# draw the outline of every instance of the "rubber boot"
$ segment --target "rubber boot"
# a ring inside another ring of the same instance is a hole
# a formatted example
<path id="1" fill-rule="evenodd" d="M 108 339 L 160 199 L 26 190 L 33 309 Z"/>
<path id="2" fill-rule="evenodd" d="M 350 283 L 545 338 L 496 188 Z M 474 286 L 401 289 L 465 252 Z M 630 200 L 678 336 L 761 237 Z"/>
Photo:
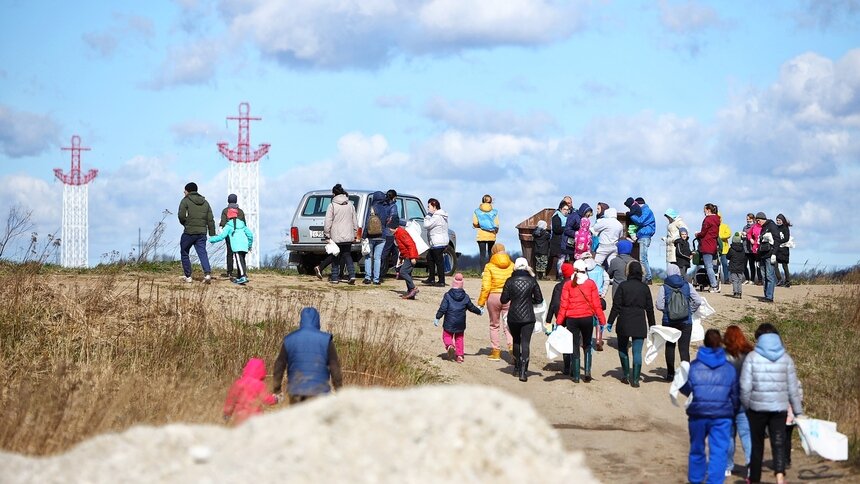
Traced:
<path id="1" fill-rule="evenodd" d="M 572 358 L 572 362 L 570 375 L 574 383 L 580 383 L 580 358 Z"/>
<path id="2" fill-rule="evenodd" d="M 563 373 L 564 375 L 568 375 L 570 374 L 571 362 L 571 354 L 563 354 Z"/>
<path id="3" fill-rule="evenodd" d="M 586 384 L 593 380 L 591 374 L 592 362 L 592 350 L 589 348 L 585 353 L 585 372 L 583 380 Z"/>
<path id="4" fill-rule="evenodd" d="M 623 377 L 620 381 L 624 384 L 629 384 L 630 369 L 629 364 L 629 358 L 628 354 L 619 352 L 619 356 L 623 373 Z"/>
<path id="5" fill-rule="evenodd" d="M 522 382 L 526 382 L 528 378 L 527 374 L 528 370 L 529 359 L 522 359 L 521 362 L 519 369 L 519 380 Z"/>
<path id="6" fill-rule="evenodd" d="M 519 358 L 520 354 L 520 345 L 514 344 L 512 353 L 514 364 L 513 376 L 519 376 L 522 363 L 521 359 Z"/>
<path id="7" fill-rule="evenodd" d="M 641 364 L 634 364 L 632 372 L 632 378 L 630 382 L 631 386 L 637 388 L 640 386 L 639 381 L 641 370 Z"/>

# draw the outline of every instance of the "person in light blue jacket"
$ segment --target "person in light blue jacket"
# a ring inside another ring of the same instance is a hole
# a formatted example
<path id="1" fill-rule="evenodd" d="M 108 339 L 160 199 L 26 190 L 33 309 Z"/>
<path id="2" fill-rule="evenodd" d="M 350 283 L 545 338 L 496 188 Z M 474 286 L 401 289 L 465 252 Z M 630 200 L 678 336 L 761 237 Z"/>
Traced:
<path id="1" fill-rule="evenodd" d="M 238 216 L 238 210 L 233 208 L 228 208 L 227 213 L 227 222 L 224 226 L 220 234 L 213 236 L 209 238 L 210 243 L 215 243 L 227 239 L 233 252 L 234 262 L 237 269 L 237 278 L 230 280 L 238 284 L 243 285 L 248 282 L 245 258 L 248 252 L 252 249 L 254 237 L 252 232 Z"/>

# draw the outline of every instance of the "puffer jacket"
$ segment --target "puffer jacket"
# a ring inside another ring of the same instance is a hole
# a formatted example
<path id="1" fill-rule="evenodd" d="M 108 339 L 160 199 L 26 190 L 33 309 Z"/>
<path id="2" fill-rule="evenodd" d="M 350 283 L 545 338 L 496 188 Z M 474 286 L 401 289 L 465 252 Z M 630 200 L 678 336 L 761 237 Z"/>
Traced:
<path id="1" fill-rule="evenodd" d="M 538 227 L 534 229 L 532 234 L 534 243 L 534 251 L 535 255 L 549 255 L 550 251 L 550 243 L 551 235 L 549 231 L 542 228 Z"/>
<path id="2" fill-rule="evenodd" d="M 801 398 L 800 387 L 793 360 L 786 352 L 778 334 L 772 333 L 766 333 L 759 337 L 754 351 L 748 354 L 743 364 L 740 379 L 740 399 L 744 408 L 759 412 L 784 412 L 790 405 L 795 415 L 801 415 L 803 411 Z"/>
<path id="3" fill-rule="evenodd" d="M 209 243 L 215 243 L 229 237 L 230 247 L 233 252 L 249 252 L 253 246 L 254 234 L 245 224 L 240 218 L 233 218 L 228 221 L 220 234 L 209 238 Z"/>
<path id="4" fill-rule="evenodd" d="M 720 219 L 718 215 L 712 214 L 705 217 L 703 220 L 701 231 L 695 234 L 695 238 L 699 240 L 699 252 L 702 254 L 710 254 L 717 255 L 718 248 L 717 245 L 718 243 Z"/>
<path id="5" fill-rule="evenodd" d="M 324 226 L 324 235 L 336 243 L 345 243 L 354 241 L 358 227 L 355 209 L 349 200 L 347 195 L 342 194 L 334 196 L 326 211 Z"/>
<path id="6" fill-rule="evenodd" d="M 548 306 L 546 317 L 546 323 L 551 323 L 553 319 L 556 315 L 560 306 L 561 295 L 563 288 L 565 284 L 569 280 L 563 280 L 554 285 L 553 291 L 550 302 Z"/>
<path id="7" fill-rule="evenodd" d="M 723 418 L 734 419 L 739 409 L 739 395 L 737 375 L 733 366 L 728 362 L 723 348 L 700 347 L 697 357 L 690 365 L 689 374 L 687 382 L 680 390 L 685 396 L 693 392 L 693 401 L 686 410 L 689 417 L 694 418 Z"/>
<path id="8" fill-rule="evenodd" d="M 207 234 L 213 237 L 216 233 L 215 229 L 214 216 L 211 207 L 204 197 L 196 192 L 190 192 L 180 203 L 177 214 L 180 224 L 184 226 L 184 233 L 191 235 Z"/>
<path id="9" fill-rule="evenodd" d="M 728 224 L 722 221 L 722 217 L 720 214 L 721 220 L 719 227 L 719 237 L 722 243 L 722 250 L 721 255 L 727 255 L 730 247 L 730 239 L 732 236 L 732 232 Z"/>
<path id="10" fill-rule="evenodd" d="M 478 242 L 487 241 L 495 241 L 499 227 L 498 211 L 489 203 L 482 203 L 474 212 L 472 217 L 473 227 L 477 229 L 476 239 Z"/>
<path id="11" fill-rule="evenodd" d="M 603 212 L 603 216 L 597 219 L 594 225 L 591 226 L 591 231 L 593 235 L 597 236 L 600 245 L 610 246 L 614 246 L 622 236 L 624 229 L 622 223 L 617 220 L 617 210 L 613 208 L 608 208 Z"/>
<path id="12" fill-rule="evenodd" d="M 333 341 L 333 336 L 329 333 L 320 331 L 320 315 L 315 308 L 307 307 L 301 310 L 299 328 L 285 337 L 274 367 L 274 394 L 280 391 L 285 368 L 288 376 L 287 389 L 288 395 L 312 396 L 327 393 L 331 390 L 329 379 L 337 390 L 342 384 L 342 375 L 338 356 Z"/>
<path id="13" fill-rule="evenodd" d="M 637 238 L 652 237 L 656 232 L 656 221 L 653 212 L 647 204 L 641 204 L 639 206 L 641 210 L 641 214 L 631 214 L 630 219 L 638 227 L 636 233 Z"/>
<path id="14" fill-rule="evenodd" d="M 492 293 L 501 293 L 507 280 L 511 275 L 513 271 L 513 262 L 508 254 L 503 252 L 500 252 L 493 255 L 485 266 L 483 271 L 481 292 L 477 301 L 478 306 L 485 306 L 488 297 Z"/>
<path id="15" fill-rule="evenodd" d="M 449 243 L 448 224 L 448 214 L 444 210 L 440 209 L 431 214 L 429 212 L 425 217 L 424 222 L 424 226 L 428 234 L 429 244 L 431 248 L 447 247 Z"/>
<path id="16" fill-rule="evenodd" d="M 466 327 L 466 312 L 467 310 L 479 315 L 481 314 L 480 309 L 474 305 L 465 291 L 461 288 L 451 288 L 444 296 L 439 308 L 436 313 L 436 319 L 444 317 L 443 324 L 443 329 L 449 333 L 461 333 L 465 331 Z"/>
<path id="17" fill-rule="evenodd" d="M 744 247 L 742 242 L 733 242 L 730 247 L 726 258 L 729 260 L 729 273 L 739 273 L 743 275 L 746 264 L 746 256 L 744 252 Z"/>
<path id="18" fill-rule="evenodd" d="M 675 241 L 680 238 L 680 228 L 688 228 L 686 224 L 679 215 L 672 222 L 667 225 L 667 234 L 664 240 L 666 247 L 666 261 L 669 263 L 675 263 L 677 260 L 676 254 Z"/>
<path id="19" fill-rule="evenodd" d="M 563 288 L 558 312 L 556 316 L 557 324 L 564 324 L 567 318 L 580 318 L 596 316 L 600 326 L 606 325 L 606 318 L 602 308 L 597 288 L 594 282 L 587 278 L 586 281 L 581 284 L 574 286 L 572 281 L 567 281 Z"/>
<path id="20" fill-rule="evenodd" d="M 543 303 L 543 299 L 540 288 L 535 278 L 527 270 L 514 270 L 511 275 L 505 283 L 502 291 L 500 300 L 502 304 L 510 303 L 507 319 L 508 323 L 534 323 L 536 320 L 533 305 Z"/>
<path id="21" fill-rule="evenodd" d="M 760 243 L 760 236 L 762 231 L 762 227 L 755 222 L 747 232 L 747 237 L 749 244 L 751 254 L 757 254 Z"/>

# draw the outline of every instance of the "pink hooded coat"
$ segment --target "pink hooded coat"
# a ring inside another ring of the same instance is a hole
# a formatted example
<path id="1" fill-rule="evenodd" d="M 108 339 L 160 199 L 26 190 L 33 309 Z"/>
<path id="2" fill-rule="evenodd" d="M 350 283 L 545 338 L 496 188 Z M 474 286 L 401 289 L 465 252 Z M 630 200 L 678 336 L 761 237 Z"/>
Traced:
<path id="1" fill-rule="evenodd" d="M 277 401 L 275 395 L 268 393 L 264 381 L 266 374 L 265 362 L 258 358 L 251 358 L 245 365 L 242 376 L 234 382 L 229 391 L 224 406 L 223 413 L 226 418 L 232 416 L 234 424 L 240 424 L 252 416 L 262 413 L 263 405 L 274 405 Z"/>

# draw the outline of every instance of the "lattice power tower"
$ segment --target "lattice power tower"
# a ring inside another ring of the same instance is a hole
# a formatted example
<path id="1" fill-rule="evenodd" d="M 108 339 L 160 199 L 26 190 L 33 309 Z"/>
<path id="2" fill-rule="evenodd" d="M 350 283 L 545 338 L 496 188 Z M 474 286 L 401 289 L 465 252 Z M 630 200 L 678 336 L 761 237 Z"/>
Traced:
<path id="1" fill-rule="evenodd" d="M 218 143 L 218 148 L 221 154 L 231 162 L 228 180 L 228 194 L 233 193 L 237 194 L 239 204 L 245 213 L 247 225 L 252 231 L 254 235 L 254 250 L 248 254 L 246 262 L 249 267 L 256 268 L 260 267 L 260 255 L 261 251 L 259 221 L 259 160 L 268 153 L 271 144 L 262 144 L 252 153 L 250 149 L 250 120 L 261 120 L 261 117 L 249 117 L 250 108 L 248 102 L 244 102 L 239 105 L 239 117 L 227 117 L 228 120 L 237 120 L 239 124 L 238 144 L 235 150 L 229 149 L 227 142 Z"/>
<path id="2" fill-rule="evenodd" d="M 64 184 L 61 247 L 61 265 L 65 267 L 88 267 L 88 184 L 98 175 L 98 170 L 92 169 L 82 176 L 80 164 L 80 151 L 90 151 L 90 148 L 80 147 L 80 136 L 74 135 L 71 139 L 72 147 L 63 147 L 62 150 L 71 151 L 71 170 L 69 174 L 64 174 L 61 168 L 54 169 L 55 176 Z"/>

